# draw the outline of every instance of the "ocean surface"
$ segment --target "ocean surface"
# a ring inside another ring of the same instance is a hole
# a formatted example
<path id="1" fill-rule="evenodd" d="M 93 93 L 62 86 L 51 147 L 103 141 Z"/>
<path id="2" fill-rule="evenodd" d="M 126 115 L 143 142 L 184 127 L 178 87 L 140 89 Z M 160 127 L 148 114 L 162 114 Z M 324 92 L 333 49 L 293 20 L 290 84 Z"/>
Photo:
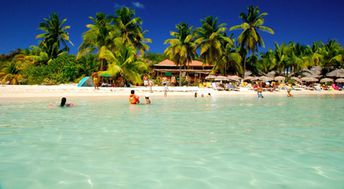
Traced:
<path id="1" fill-rule="evenodd" d="M 0 98 L 0 189 L 114 189 L 123 188 L 136 189 L 140 188 L 181 189 L 226 189 L 230 188 L 295 189 L 313 188 L 344 189 L 344 96 L 298 96 L 293 98 L 269 96 L 263 99 L 258 99 L 252 96 L 212 97 L 199 98 L 187 97 L 153 97 L 151 105 L 129 105 L 126 97 L 88 97 L 67 98 L 77 105 L 71 108 L 58 108 L 59 98 Z"/>

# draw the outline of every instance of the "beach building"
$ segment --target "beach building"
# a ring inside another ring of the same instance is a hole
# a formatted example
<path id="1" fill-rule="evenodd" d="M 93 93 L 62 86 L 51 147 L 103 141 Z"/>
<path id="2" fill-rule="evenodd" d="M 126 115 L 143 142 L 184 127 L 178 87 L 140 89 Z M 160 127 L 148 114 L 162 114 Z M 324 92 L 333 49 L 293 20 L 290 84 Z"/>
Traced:
<path id="1" fill-rule="evenodd" d="M 204 64 L 203 62 L 196 60 L 192 60 L 188 65 L 184 66 L 181 67 L 182 76 L 185 77 L 187 76 L 190 80 L 191 83 L 197 79 L 202 80 L 212 71 L 213 66 L 208 64 Z M 169 81 L 173 76 L 178 78 L 179 76 L 180 68 L 175 62 L 168 59 L 166 59 L 154 65 L 154 68 L 155 76 L 160 77 L 166 77 Z"/>

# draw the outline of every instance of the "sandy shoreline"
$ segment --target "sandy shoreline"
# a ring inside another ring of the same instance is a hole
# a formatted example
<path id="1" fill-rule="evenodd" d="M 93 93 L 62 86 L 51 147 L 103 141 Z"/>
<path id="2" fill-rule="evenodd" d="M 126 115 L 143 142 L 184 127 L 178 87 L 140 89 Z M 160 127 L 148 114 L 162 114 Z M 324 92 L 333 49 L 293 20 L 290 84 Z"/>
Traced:
<path id="1" fill-rule="evenodd" d="M 153 87 L 153 93 L 151 93 L 148 87 L 119 88 L 104 87 L 97 90 L 91 87 L 77 87 L 76 84 L 70 84 L 66 85 L 55 85 L 51 86 L 37 85 L 4 85 L 0 86 L 0 98 L 44 97 L 81 97 L 85 96 L 89 97 L 96 96 L 94 97 L 109 96 L 127 96 L 130 92 L 130 90 L 134 89 L 138 95 L 162 96 L 164 88 L 160 86 Z M 256 92 L 251 90 L 243 89 L 240 91 L 218 91 L 210 89 L 201 89 L 197 87 L 169 87 L 168 96 L 176 96 L 180 95 L 187 96 L 193 96 L 196 90 L 199 94 L 203 93 L 205 94 L 210 93 L 214 96 L 252 95 L 256 95 Z M 344 91 L 317 91 L 301 90 L 299 91 L 293 90 L 292 93 L 297 96 L 298 95 L 344 95 Z M 287 91 L 281 90 L 283 91 L 270 92 L 266 92 L 262 93 L 266 96 L 275 95 L 280 95 L 285 96 Z"/>

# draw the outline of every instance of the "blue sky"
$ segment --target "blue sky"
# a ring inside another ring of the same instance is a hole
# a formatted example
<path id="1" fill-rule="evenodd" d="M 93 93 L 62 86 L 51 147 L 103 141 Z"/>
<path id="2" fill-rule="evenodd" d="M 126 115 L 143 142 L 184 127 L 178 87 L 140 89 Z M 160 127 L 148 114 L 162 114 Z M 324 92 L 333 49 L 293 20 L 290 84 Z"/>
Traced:
<path id="1" fill-rule="evenodd" d="M 206 16 L 215 16 L 219 18 L 219 21 L 227 23 L 227 27 L 241 23 L 239 16 L 240 12 L 246 12 L 247 5 L 258 5 L 261 10 L 269 13 L 265 20 L 266 25 L 272 27 L 275 31 L 275 35 L 265 34 L 262 35 L 266 44 L 266 48 L 273 48 L 273 42 L 283 43 L 284 42 L 295 41 L 304 44 L 311 44 L 312 42 L 320 40 L 325 42 L 330 39 L 335 39 L 344 45 L 344 1 L 340 0 L 12 0 L 10 1 L 2 1 L 0 9 L 0 21 L 1 25 L 0 32 L 0 54 L 7 53 L 18 48 L 26 48 L 32 45 L 38 45 L 38 40 L 34 37 L 40 33 L 38 26 L 42 19 L 48 17 L 50 13 L 54 11 L 58 13 L 61 18 L 67 18 L 67 25 L 72 26 L 69 31 L 70 37 L 75 46 L 71 48 L 71 53 L 76 53 L 82 41 L 82 33 L 88 29 L 84 26 L 90 22 L 88 16 L 94 16 L 98 12 L 104 12 L 108 14 L 114 14 L 115 9 L 123 5 L 135 8 L 137 15 L 143 19 L 143 28 L 148 30 L 146 37 L 152 38 L 153 42 L 150 46 L 150 52 L 163 52 L 166 47 L 163 43 L 165 39 L 169 38 L 169 32 L 175 29 L 175 25 L 183 21 L 195 27 L 200 26 L 200 19 Z M 239 32 L 234 32 L 236 38 Z"/>

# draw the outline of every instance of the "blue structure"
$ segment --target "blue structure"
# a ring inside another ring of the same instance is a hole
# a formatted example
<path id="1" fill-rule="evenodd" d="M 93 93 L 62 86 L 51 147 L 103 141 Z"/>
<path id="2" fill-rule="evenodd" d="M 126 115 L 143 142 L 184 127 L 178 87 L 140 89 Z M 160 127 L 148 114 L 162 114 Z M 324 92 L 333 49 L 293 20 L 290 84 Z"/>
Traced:
<path id="1" fill-rule="evenodd" d="M 85 78 L 81 79 L 77 86 L 80 87 L 93 87 L 93 85 L 94 87 L 93 82 L 91 77 L 83 77 Z"/>

